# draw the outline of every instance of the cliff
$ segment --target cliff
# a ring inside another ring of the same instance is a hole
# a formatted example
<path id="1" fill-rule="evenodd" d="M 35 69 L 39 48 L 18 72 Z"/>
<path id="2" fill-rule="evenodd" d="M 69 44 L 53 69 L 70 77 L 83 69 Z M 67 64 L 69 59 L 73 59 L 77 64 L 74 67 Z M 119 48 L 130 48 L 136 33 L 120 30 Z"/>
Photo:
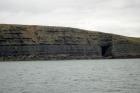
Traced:
<path id="1" fill-rule="evenodd" d="M 46 60 L 67 59 L 82 59 L 113 58 L 140 58 L 140 38 L 127 37 L 123 36 L 105 33 L 98 32 L 94 31 L 89 31 L 80 29 L 64 27 L 43 26 L 39 26 L 33 25 L 32 26 L 26 25 L 16 25 L 4 24 L 0 24 L 0 60 Z"/>

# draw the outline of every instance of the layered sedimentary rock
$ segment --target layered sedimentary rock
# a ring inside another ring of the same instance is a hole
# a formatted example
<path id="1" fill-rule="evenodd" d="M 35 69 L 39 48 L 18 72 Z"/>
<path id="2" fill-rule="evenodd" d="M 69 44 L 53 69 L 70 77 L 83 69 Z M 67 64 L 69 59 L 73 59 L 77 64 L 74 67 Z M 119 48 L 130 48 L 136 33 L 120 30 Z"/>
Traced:
<path id="1" fill-rule="evenodd" d="M 93 31 L 89 31 L 80 29 L 64 27 L 44 26 L 38 26 L 34 25 L 30 26 L 26 25 L 18 25 L 0 24 L 0 60 L 45 60 L 66 59 L 85 59 L 106 58 L 140 58 L 140 38 L 125 37 L 123 36 L 111 34 L 104 33 Z"/>

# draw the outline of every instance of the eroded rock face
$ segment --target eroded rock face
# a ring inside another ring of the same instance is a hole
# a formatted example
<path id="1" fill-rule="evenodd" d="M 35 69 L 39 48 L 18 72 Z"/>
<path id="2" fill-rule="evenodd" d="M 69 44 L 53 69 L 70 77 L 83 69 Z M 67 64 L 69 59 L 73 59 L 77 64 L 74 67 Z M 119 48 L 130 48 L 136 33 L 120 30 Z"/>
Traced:
<path id="1" fill-rule="evenodd" d="M 79 29 L 65 27 L 61 27 L 41 26 L 37 26 L 17 25 L 11 25 L 1 24 L 0 27 L 0 60 L 42 60 L 69 59 L 84 59 L 105 58 L 133 58 L 140 57 L 140 39 L 138 38 L 130 38 L 117 35 L 108 34 L 104 33 L 88 31 Z"/>

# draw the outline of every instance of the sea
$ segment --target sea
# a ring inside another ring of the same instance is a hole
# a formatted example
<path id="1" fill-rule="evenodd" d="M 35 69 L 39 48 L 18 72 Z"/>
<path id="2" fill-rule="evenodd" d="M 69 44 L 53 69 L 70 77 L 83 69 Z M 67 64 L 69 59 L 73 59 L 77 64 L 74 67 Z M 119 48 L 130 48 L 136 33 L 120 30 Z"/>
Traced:
<path id="1" fill-rule="evenodd" d="M 20 61 L 0 62 L 0 93 L 140 93 L 140 59 L 105 59 L 101 60 L 78 60 L 46 61 Z"/>

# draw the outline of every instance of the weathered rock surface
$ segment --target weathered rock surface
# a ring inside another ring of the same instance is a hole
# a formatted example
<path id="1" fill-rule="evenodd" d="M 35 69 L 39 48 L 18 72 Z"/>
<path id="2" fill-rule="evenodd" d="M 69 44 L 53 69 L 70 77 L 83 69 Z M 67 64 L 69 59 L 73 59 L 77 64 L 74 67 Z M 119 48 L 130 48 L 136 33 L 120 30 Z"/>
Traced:
<path id="1" fill-rule="evenodd" d="M 93 31 L 89 31 L 80 29 L 64 27 L 43 26 L 38 26 L 34 25 L 30 26 L 24 25 L 16 25 L 0 24 L 0 60 L 45 60 L 66 59 L 85 59 L 106 58 L 140 58 L 140 38 L 126 37 L 118 35 L 104 33 Z"/>

